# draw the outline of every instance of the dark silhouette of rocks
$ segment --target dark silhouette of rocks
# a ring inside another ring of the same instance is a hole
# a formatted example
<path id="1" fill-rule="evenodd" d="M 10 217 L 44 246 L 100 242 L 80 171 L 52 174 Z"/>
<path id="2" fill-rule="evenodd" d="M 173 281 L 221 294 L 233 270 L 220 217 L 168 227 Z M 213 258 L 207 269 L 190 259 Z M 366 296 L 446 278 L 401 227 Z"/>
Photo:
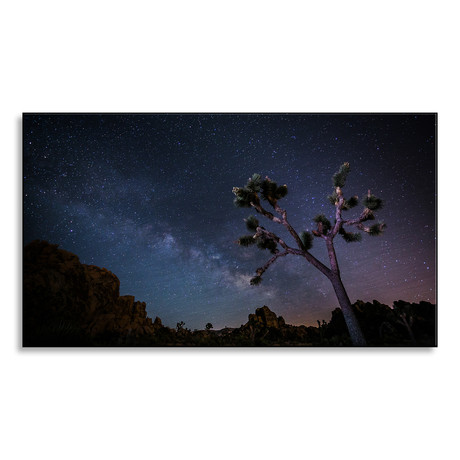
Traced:
<path id="1" fill-rule="evenodd" d="M 436 306 L 428 302 L 411 303 L 400 300 L 395 302 L 392 308 L 375 300 L 368 302 L 357 300 L 353 305 L 354 312 L 360 323 L 369 346 L 436 346 Z M 321 325 L 322 334 L 326 342 L 331 345 L 335 345 L 339 341 L 345 345 L 347 340 L 347 330 L 341 309 L 332 310 L 332 316 L 330 321 Z"/>
<path id="2" fill-rule="evenodd" d="M 232 340 L 237 344 L 243 346 L 294 346 L 298 345 L 305 346 L 310 346 L 317 341 L 319 336 L 316 328 L 304 326 L 295 326 L 287 325 L 283 317 L 277 315 L 266 306 L 256 309 L 255 313 L 248 316 L 248 322 L 239 328 L 233 330 L 231 334 Z"/>
<path id="3" fill-rule="evenodd" d="M 104 268 L 81 264 L 77 256 L 44 241 L 34 241 L 24 248 L 24 276 L 23 341 L 24 346 L 95 345 L 112 345 L 117 342 L 121 345 L 153 333 L 163 327 L 159 318 L 154 321 L 146 315 L 146 304 L 135 300 L 133 296 L 119 296 L 120 281 L 112 272 Z"/>
<path id="4" fill-rule="evenodd" d="M 394 309 L 375 300 L 371 303 L 358 300 L 353 306 L 354 312 L 359 321 L 369 346 L 436 346 L 436 310 L 435 306 L 427 302 L 412 304 L 402 301 L 395 302 Z M 247 323 L 238 328 L 231 331 L 227 341 L 233 345 L 252 346 L 353 346 L 340 308 L 333 309 L 330 322 L 318 321 L 318 327 L 306 326 L 295 326 L 286 324 L 283 318 L 279 317 L 266 306 L 256 309 L 255 314 L 250 314 Z"/>
<path id="5" fill-rule="evenodd" d="M 163 326 L 160 318 L 157 316 L 154 321 L 153 326 L 154 330 L 158 330 L 162 328 L 163 328 Z"/>
<path id="6" fill-rule="evenodd" d="M 248 323 L 256 327 L 272 327 L 279 328 L 285 325 L 284 319 L 280 315 L 279 317 L 266 306 L 256 309 L 255 314 L 250 314 Z"/>

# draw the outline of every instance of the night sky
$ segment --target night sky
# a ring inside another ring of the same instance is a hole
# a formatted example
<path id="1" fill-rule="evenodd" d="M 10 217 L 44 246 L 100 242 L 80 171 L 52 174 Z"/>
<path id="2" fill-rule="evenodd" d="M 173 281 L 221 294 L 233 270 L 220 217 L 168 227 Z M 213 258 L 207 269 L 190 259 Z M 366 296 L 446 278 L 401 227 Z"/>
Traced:
<path id="1" fill-rule="evenodd" d="M 423 114 L 395 115 L 210 114 L 94 115 L 30 115 L 24 115 L 24 245 L 36 239 L 46 240 L 78 255 L 82 263 L 105 267 L 117 275 L 121 283 L 121 295 L 129 294 L 146 303 L 150 317 L 159 316 L 165 325 L 173 327 L 182 320 L 187 328 L 202 329 L 208 321 L 216 328 L 241 326 L 258 306 L 267 305 L 290 324 L 316 324 L 316 320 L 329 320 L 331 311 L 338 306 L 330 281 L 301 257 L 289 256 L 277 260 L 264 275 L 260 286 L 249 286 L 249 280 L 272 255 L 255 247 L 243 248 L 234 243 L 237 238 L 247 233 L 243 219 L 256 212 L 234 207 L 232 188 L 244 186 L 248 178 L 256 172 L 288 186 L 289 193 L 279 204 L 288 211 L 288 219 L 297 231 L 315 229 L 312 218 L 320 212 L 333 218 L 334 208 L 325 197 L 333 191 L 331 177 L 343 162 L 349 161 L 352 168 L 343 194 L 363 196 L 368 190 L 384 200 L 385 206 L 376 216 L 388 225 L 383 236 L 371 237 L 364 235 L 361 243 L 345 243 L 339 236 L 334 240 L 343 281 L 351 301 L 376 299 L 390 305 L 397 299 L 436 302 L 435 273 L 436 221 L 435 216 L 436 116 Z M 259 216 L 260 224 L 275 232 L 293 247 L 294 243 L 281 227 Z M 311 253 L 328 265 L 324 241 L 316 238 Z M 357 207 L 345 213 L 345 217 L 357 216 L 362 208 Z"/>

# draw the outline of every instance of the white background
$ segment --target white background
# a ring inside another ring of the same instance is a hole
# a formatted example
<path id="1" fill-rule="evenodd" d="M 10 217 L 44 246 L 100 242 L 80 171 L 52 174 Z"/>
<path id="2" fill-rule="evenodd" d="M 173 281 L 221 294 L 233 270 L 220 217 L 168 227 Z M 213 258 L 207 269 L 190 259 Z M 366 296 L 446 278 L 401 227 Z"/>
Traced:
<path id="1" fill-rule="evenodd" d="M 458 153 L 459 119 L 458 14 L 450 1 L 234 1 L 89 1 L 69 2 L 40 0 L 2 3 L 0 14 L 1 69 L 0 73 L 2 225 L 0 453 L 5 460 L 142 459 L 256 459 L 305 458 L 386 460 L 459 458 L 458 434 L 459 394 L 459 345 L 458 244 L 458 214 Z M 19 343 L 21 292 L 22 203 L 20 116 L 23 111 L 269 111 L 367 111 L 426 111 L 439 113 L 439 348 L 430 350 L 112 350 L 22 350 Z"/>

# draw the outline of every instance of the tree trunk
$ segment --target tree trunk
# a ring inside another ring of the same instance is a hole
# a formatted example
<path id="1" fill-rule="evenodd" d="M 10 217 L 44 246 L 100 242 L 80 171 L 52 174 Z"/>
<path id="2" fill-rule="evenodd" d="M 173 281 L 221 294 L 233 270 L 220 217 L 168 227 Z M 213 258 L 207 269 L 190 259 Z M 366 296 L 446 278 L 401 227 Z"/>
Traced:
<path id="1" fill-rule="evenodd" d="M 331 272 L 329 278 L 333 286 L 349 332 L 352 342 L 354 346 L 367 346 L 366 341 L 362 333 L 361 329 L 352 308 L 350 300 L 341 280 L 338 264 L 332 239 L 326 239 L 326 244 L 331 265 Z"/>
<path id="2" fill-rule="evenodd" d="M 367 344 L 355 315 L 353 311 L 352 306 L 339 274 L 334 274 L 330 279 L 333 286 L 341 309 L 353 344 L 355 346 L 366 346 Z"/>

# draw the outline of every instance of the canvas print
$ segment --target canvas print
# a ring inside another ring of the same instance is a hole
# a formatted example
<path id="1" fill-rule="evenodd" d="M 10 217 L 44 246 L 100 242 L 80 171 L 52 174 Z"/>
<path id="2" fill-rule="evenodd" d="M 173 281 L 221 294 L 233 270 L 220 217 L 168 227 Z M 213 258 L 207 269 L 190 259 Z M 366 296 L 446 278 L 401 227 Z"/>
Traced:
<path id="1" fill-rule="evenodd" d="M 23 347 L 437 347 L 436 278 L 436 113 L 315 114 L 301 113 L 114 113 L 28 113 L 23 115 Z"/>

